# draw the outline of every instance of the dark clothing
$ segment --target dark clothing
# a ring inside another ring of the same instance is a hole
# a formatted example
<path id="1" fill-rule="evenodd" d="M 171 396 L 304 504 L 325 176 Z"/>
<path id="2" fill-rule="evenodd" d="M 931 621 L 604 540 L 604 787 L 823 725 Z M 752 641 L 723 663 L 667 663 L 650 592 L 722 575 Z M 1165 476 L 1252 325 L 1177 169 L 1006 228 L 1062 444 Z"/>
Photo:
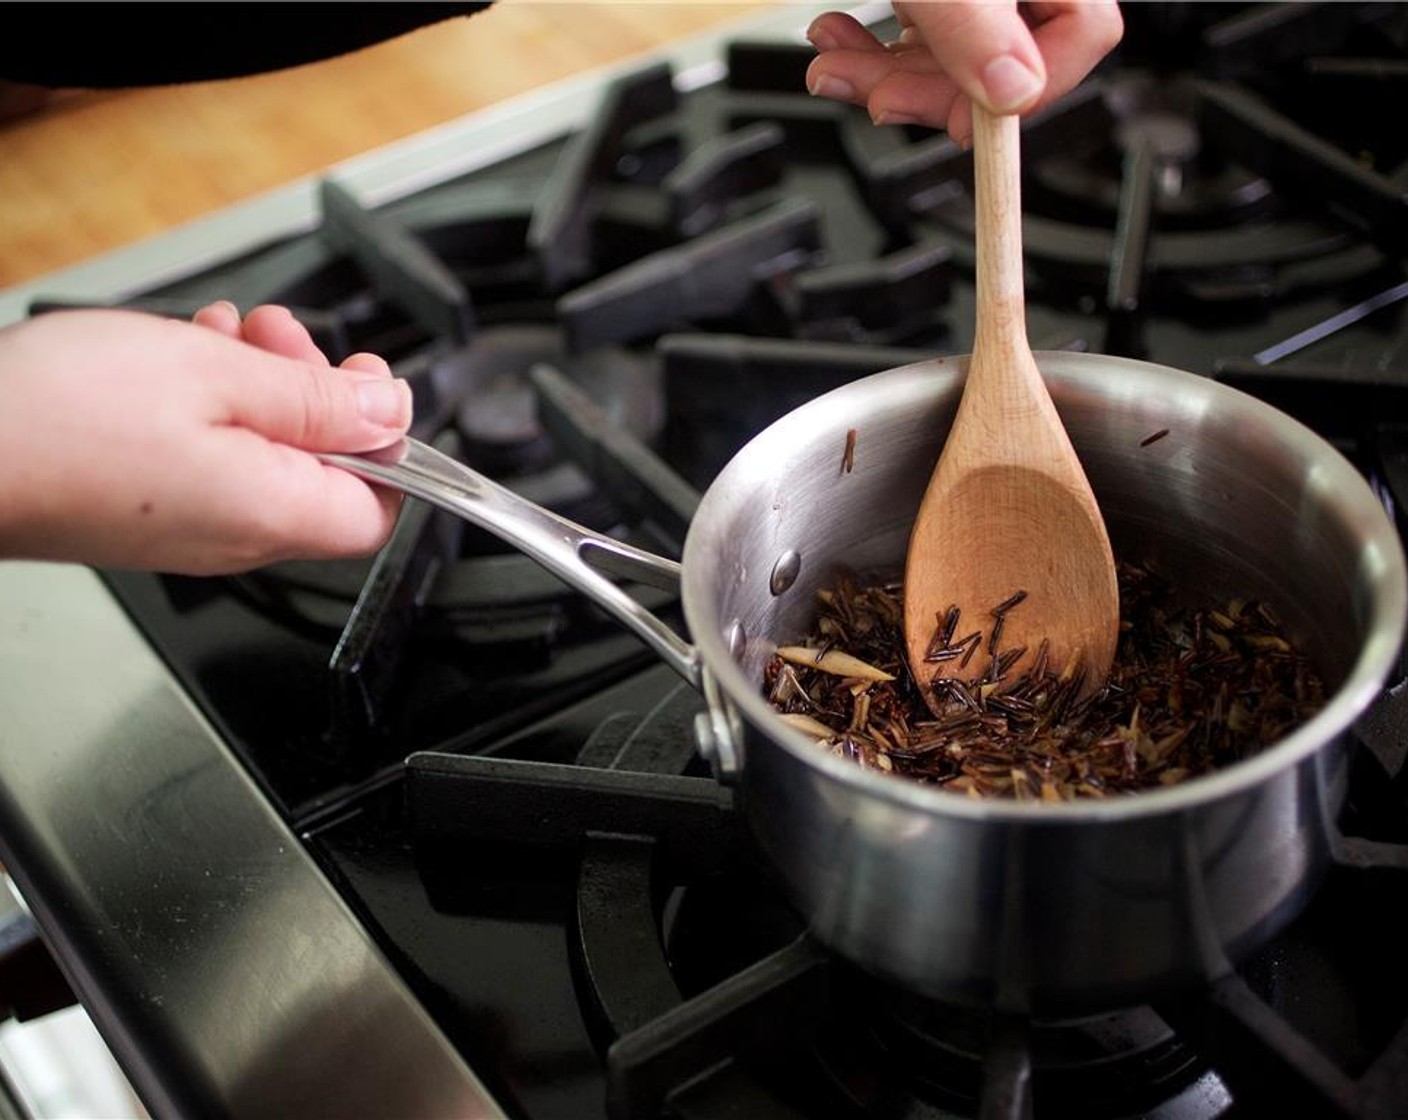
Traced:
<path id="1" fill-rule="evenodd" d="M 488 7 L 489 3 L 19 3 L 0 6 L 0 79 L 54 88 L 113 88 L 160 85 L 249 75 L 331 58 L 451 18 L 463 17 Z"/>

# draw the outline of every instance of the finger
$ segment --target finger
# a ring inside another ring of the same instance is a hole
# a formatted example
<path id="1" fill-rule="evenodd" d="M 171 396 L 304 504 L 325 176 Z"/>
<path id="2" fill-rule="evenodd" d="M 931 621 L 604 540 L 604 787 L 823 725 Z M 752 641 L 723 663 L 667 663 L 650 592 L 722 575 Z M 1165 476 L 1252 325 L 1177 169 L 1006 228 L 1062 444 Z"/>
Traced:
<path id="1" fill-rule="evenodd" d="M 805 77 L 806 88 L 811 95 L 830 100 L 865 105 L 866 95 L 857 89 L 854 83 L 847 75 L 850 68 L 841 56 L 851 52 L 837 51 L 819 55 L 809 64 Z"/>
<path id="2" fill-rule="evenodd" d="M 367 483 L 349 472 L 322 463 L 294 449 L 264 443 L 248 432 L 237 435 L 250 437 L 233 443 L 248 466 L 239 479 L 239 491 L 225 495 L 226 508 L 246 511 L 245 523 L 235 525 L 237 539 L 247 542 L 251 555 L 235 556 L 230 565 L 237 570 L 290 558 L 315 559 L 368 555 L 383 546 L 393 530 L 401 502 L 399 494 Z"/>
<path id="3" fill-rule="evenodd" d="M 942 70 L 929 52 L 921 47 L 878 52 L 864 52 L 841 49 L 818 56 L 810 65 L 807 79 L 813 94 L 865 105 L 876 123 L 919 122 L 938 128 L 944 127 L 958 87 Z"/>
<path id="4" fill-rule="evenodd" d="M 850 56 L 857 55 L 871 59 L 874 64 L 884 66 L 889 64 L 880 61 L 888 58 L 885 46 L 866 28 L 850 15 L 838 11 L 820 15 L 808 28 L 807 35 L 820 54 L 809 65 L 805 80 L 808 91 L 814 96 L 861 105 L 865 104 L 866 92 L 859 90 L 850 74 L 859 63 Z"/>
<path id="5" fill-rule="evenodd" d="M 821 52 L 839 49 L 868 50 L 884 50 L 883 46 L 871 31 L 849 14 L 838 12 L 827 12 L 817 17 L 807 29 L 806 38 Z"/>
<path id="6" fill-rule="evenodd" d="M 388 362 L 378 355 L 366 352 L 359 352 L 348 356 L 340 365 L 340 369 L 357 374 L 366 374 L 389 380 L 395 376 Z M 403 497 L 402 492 L 373 485 L 374 490 L 387 518 L 394 522 L 402 503 Z"/>
<path id="7" fill-rule="evenodd" d="M 290 504 L 284 512 L 286 532 L 280 545 L 281 558 L 328 559 L 372 554 L 385 545 L 394 529 L 404 497 L 400 492 L 371 484 L 340 468 L 319 463 L 321 482 L 300 496 L 301 500 Z"/>
<path id="8" fill-rule="evenodd" d="M 313 451 L 364 451 L 384 446 L 403 435 L 411 420 L 412 404 L 410 388 L 404 380 L 366 373 L 351 378 L 343 371 L 291 360 L 245 345 L 222 347 L 205 370 L 215 386 L 214 422 L 251 429 L 270 440 Z"/>
<path id="9" fill-rule="evenodd" d="M 994 114 L 1024 112 L 1036 104 L 1046 87 L 1047 73 L 1042 54 L 1014 2 L 994 3 L 981 0 L 953 0 L 943 3 L 922 3 L 906 5 L 907 15 L 932 56 L 968 97 L 980 102 Z"/>
<path id="10" fill-rule="evenodd" d="M 348 356 L 340 365 L 341 369 L 359 373 L 365 373 L 388 378 L 394 376 L 390 366 L 385 359 L 378 355 L 366 352 L 359 352 Z"/>
<path id="11" fill-rule="evenodd" d="M 943 76 L 943 69 L 926 48 L 898 45 L 876 51 L 841 48 L 818 55 L 809 65 L 809 75 L 824 73 L 839 77 L 863 91 L 868 91 L 893 72 L 908 72 Z"/>
<path id="12" fill-rule="evenodd" d="M 1046 62 L 1048 74 L 1047 87 L 1038 105 L 1054 100 L 1073 90 L 1121 40 L 1123 33 L 1123 19 L 1115 0 L 1087 0 L 1078 4 L 1055 3 L 1032 4 L 1030 11 L 1034 38 Z"/>
<path id="13" fill-rule="evenodd" d="M 328 365 L 328 359 L 314 342 L 306 327 L 285 307 L 277 305 L 260 305 L 246 315 L 243 324 L 243 337 L 250 344 L 275 354 L 316 365 Z"/>
<path id="14" fill-rule="evenodd" d="M 960 92 L 951 103 L 945 128 L 950 137 L 962 147 L 966 149 L 972 146 L 974 129 L 972 115 L 972 101 L 967 95 Z"/>
<path id="15" fill-rule="evenodd" d="M 192 322 L 230 338 L 237 339 L 241 338 L 241 322 L 237 307 L 229 301 L 221 300 L 207 305 L 196 311 L 192 318 Z"/>
<path id="16" fill-rule="evenodd" d="M 916 123 L 949 130 L 953 139 L 963 143 L 964 136 L 951 134 L 955 107 L 961 101 L 966 101 L 955 82 L 945 75 L 917 73 L 903 70 L 894 70 L 872 88 L 867 99 L 867 109 L 876 125 L 892 125 Z"/>

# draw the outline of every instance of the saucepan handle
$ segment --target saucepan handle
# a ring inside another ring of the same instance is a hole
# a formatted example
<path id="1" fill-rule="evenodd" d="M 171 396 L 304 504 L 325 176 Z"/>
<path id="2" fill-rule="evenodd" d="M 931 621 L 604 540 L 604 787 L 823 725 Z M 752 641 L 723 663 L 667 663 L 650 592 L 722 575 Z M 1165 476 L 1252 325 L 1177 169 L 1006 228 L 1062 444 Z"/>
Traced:
<path id="1" fill-rule="evenodd" d="M 415 439 L 407 438 L 387 448 L 361 455 L 323 453 L 319 458 L 368 480 L 392 487 L 468 520 L 516 547 L 604 609 L 639 637 L 672 668 L 697 689 L 702 687 L 699 651 L 619 587 L 612 576 L 677 592 L 680 584 L 680 564 L 593 531 L 526 500 L 460 462 Z"/>

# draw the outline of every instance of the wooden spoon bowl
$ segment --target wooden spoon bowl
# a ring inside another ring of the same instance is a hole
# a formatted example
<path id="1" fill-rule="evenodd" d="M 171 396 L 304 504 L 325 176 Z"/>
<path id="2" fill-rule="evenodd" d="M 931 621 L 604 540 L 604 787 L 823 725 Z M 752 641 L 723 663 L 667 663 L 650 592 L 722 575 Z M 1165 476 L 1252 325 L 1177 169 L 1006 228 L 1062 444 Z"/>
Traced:
<path id="1" fill-rule="evenodd" d="M 944 700 L 931 686 L 936 677 L 989 682 L 1000 667 L 1004 683 L 1032 671 L 1080 676 L 1079 694 L 1089 694 L 1106 679 L 1118 644 L 1119 604 L 1115 566 L 1105 524 L 1084 471 L 1053 404 L 1026 337 L 1021 234 L 1019 121 L 1014 115 L 994 116 L 974 105 L 976 284 L 977 317 L 973 351 L 959 408 L 911 532 L 905 574 L 904 623 L 909 664 L 930 705 L 938 711 Z"/>

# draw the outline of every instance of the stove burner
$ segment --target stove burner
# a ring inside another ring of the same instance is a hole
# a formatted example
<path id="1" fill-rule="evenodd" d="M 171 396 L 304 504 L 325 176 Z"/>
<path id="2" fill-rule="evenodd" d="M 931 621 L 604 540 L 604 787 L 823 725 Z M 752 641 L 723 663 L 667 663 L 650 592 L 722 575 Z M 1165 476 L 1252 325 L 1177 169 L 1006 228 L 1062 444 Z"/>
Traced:
<path id="1" fill-rule="evenodd" d="M 408 802 L 417 846 L 448 907 L 460 908 L 476 877 L 446 855 L 470 847 L 493 862 L 527 850 L 576 860 L 576 893 L 570 932 L 573 968 L 591 1034 L 606 1057 L 608 1114 L 615 1120 L 714 1115 L 726 1105 L 748 1116 L 1078 1116 L 1113 1120 L 1192 1120 L 1298 1112 L 1297 1105 L 1343 1120 L 1386 1120 L 1401 1102 L 1408 1040 L 1403 992 L 1402 920 L 1371 919 L 1383 890 L 1400 888 L 1408 866 L 1399 801 L 1371 750 L 1357 752 L 1344 826 L 1376 839 L 1340 838 L 1340 860 L 1318 901 L 1270 945 L 1208 988 L 1169 993 L 1160 1002 L 1059 1021 L 937 1003 L 881 982 L 814 943 L 748 848 L 719 786 L 693 775 L 685 731 L 699 700 L 660 667 L 642 676 L 629 693 L 596 698 L 566 724 L 581 734 L 576 764 L 541 760 L 543 747 L 570 750 L 572 745 L 547 723 L 505 740 L 491 757 L 429 752 L 410 758 Z M 1362 1006 L 1363 984 L 1383 984 L 1399 994 Z"/>
<path id="2" fill-rule="evenodd" d="M 669 899 L 663 918 L 665 960 L 687 1001 L 719 999 L 719 993 L 746 989 L 760 1005 L 768 993 L 792 992 L 783 1002 L 797 1015 L 773 1026 L 789 1043 L 770 1040 L 744 1066 L 776 1099 L 804 1107 L 807 1115 L 873 1116 L 877 1114 L 971 1116 L 1000 1098 L 994 1087 L 1027 1080 L 1043 1114 L 1155 1120 L 1209 1120 L 1226 1107 L 1229 1099 L 1198 1054 L 1147 1006 L 1065 1021 L 1031 1021 L 929 1001 L 876 980 L 801 937 L 797 921 L 767 881 L 737 866 L 724 874 L 697 878 Z M 637 1101 L 621 1117 L 654 1116 L 630 1081 L 645 1070 L 622 1060 L 622 1099 Z M 628 1055 L 657 1024 L 649 1024 L 620 1048 Z M 621 979 L 590 965 L 587 971 L 599 984 Z M 604 948 L 584 933 L 584 949 L 590 953 Z M 620 1006 L 620 993 L 602 992 L 608 1006 Z M 594 903 L 595 892 L 583 895 L 582 907 Z M 1010 1056 L 1018 1056 L 1022 1070 L 1011 1069 Z M 678 1004 L 661 1015 L 681 1015 Z"/>
<path id="3" fill-rule="evenodd" d="M 991 1099 L 993 1083 L 1030 1078 L 1031 1094 L 1044 1114 L 1079 1115 L 1090 1120 L 1141 1117 L 1147 1120 L 1204 1120 L 1217 1116 L 1229 1103 L 1228 1095 L 1208 1073 L 1205 1063 L 1151 1008 L 1137 1008 L 1073 1022 L 1027 1023 L 1017 1018 L 973 1013 L 941 1005 L 911 1006 L 875 990 L 863 977 L 847 976 L 837 983 L 835 1015 L 837 1030 L 820 1032 L 818 1059 L 840 1097 L 863 1115 L 905 1097 L 970 1116 Z"/>
<path id="4" fill-rule="evenodd" d="M 1148 144 L 1155 158 L 1162 163 L 1183 166 L 1189 165 L 1199 153 L 1200 143 L 1196 128 L 1188 118 L 1169 109 L 1154 108 L 1142 110 L 1130 116 L 1121 118 L 1115 130 L 1114 139 L 1119 149 L 1128 155 L 1140 142 Z"/>
<path id="5" fill-rule="evenodd" d="M 1240 196 L 1243 205 L 1253 197 L 1264 197 L 1266 185 L 1247 183 L 1241 187 L 1225 182 L 1214 191 L 1196 181 L 1199 175 L 1198 161 L 1203 149 L 1202 140 L 1191 110 L 1193 102 L 1186 84 L 1158 80 L 1153 76 L 1133 72 L 1112 78 L 1107 101 L 1116 118 L 1112 139 L 1126 159 L 1146 148 L 1156 167 L 1155 209 L 1161 214 L 1175 214 L 1196 204 L 1188 196 L 1198 193 L 1226 199 Z"/>
<path id="6" fill-rule="evenodd" d="M 1065 143 L 1033 166 L 1031 203 L 1040 213 L 1098 224 L 1110 224 L 1121 200 L 1128 158 L 1145 147 L 1156 168 L 1153 204 L 1159 227 L 1165 230 L 1205 229 L 1228 225 L 1265 214 L 1272 189 L 1264 180 L 1224 161 L 1207 148 L 1197 117 L 1198 96 L 1195 84 L 1187 78 L 1170 79 L 1138 68 L 1112 70 L 1103 80 L 1100 107 L 1108 116 L 1100 128 L 1084 134 L 1077 118 L 1061 126 L 1059 115 L 1053 123 Z"/>
<path id="7" fill-rule="evenodd" d="M 613 422 L 642 441 L 653 442 L 662 427 L 664 411 L 658 371 L 652 359 L 612 346 L 569 356 L 561 331 L 546 325 L 504 325 L 482 328 L 469 345 L 437 361 L 437 381 L 454 402 L 454 424 L 463 438 L 463 460 L 476 469 L 503 482 L 546 470 L 562 459 L 540 418 L 537 394 L 529 375 L 533 368 L 545 364 L 561 371 L 604 409 Z M 582 477 L 583 489 L 591 483 Z"/>

